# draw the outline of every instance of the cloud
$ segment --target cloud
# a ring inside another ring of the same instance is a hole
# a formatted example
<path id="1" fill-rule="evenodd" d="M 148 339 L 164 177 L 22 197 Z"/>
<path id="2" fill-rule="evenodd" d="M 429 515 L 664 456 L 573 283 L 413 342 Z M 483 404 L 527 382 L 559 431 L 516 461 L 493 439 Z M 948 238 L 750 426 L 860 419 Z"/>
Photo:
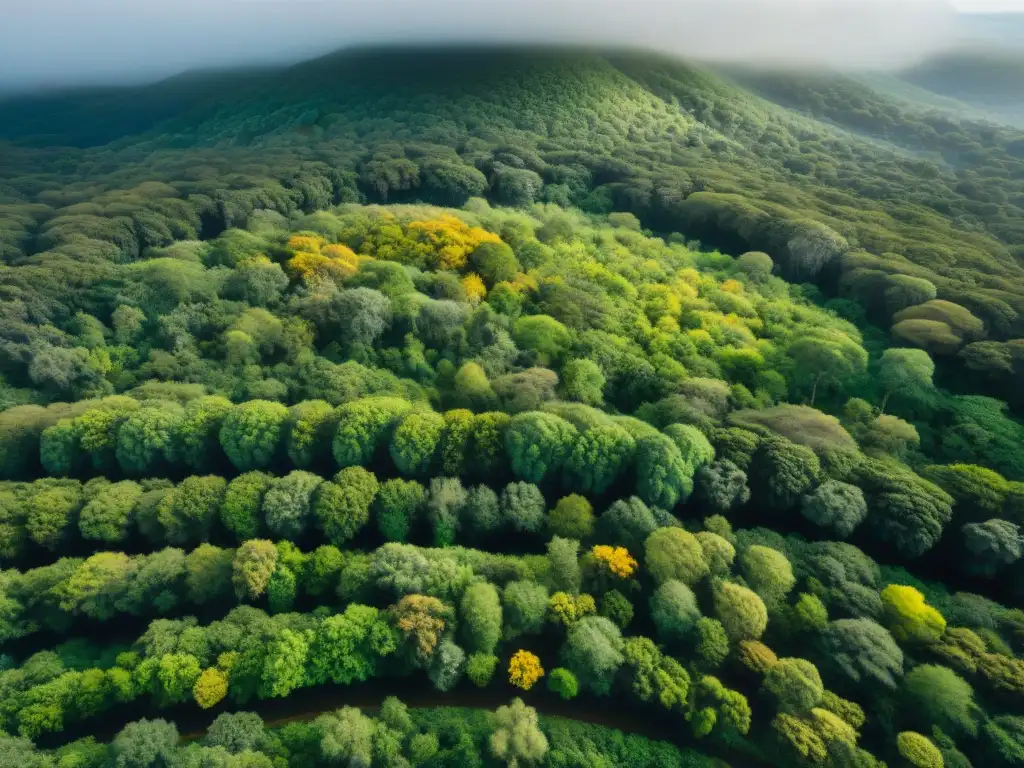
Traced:
<path id="1" fill-rule="evenodd" d="M 912 61 L 949 43 L 956 19 L 953 9 L 941 0 L 88 0 L 37 0 L 9 4 L 0 31 L 0 84 L 23 87 L 109 82 L 140 82 L 194 68 L 300 60 L 347 45 L 402 42 L 419 43 L 569 43 L 644 47 L 707 60 L 746 60 L 882 68 Z"/>

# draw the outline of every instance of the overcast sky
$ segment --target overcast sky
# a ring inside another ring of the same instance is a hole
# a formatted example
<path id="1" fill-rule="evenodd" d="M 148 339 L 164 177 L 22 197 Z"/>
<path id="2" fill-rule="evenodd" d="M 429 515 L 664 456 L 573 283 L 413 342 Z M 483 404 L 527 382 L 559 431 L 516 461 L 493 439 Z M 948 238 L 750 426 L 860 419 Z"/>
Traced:
<path id="1" fill-rule="evenodd" d="M 643 46 L 706 59 L 750 58 L 878 67 L 913 60 L 956 37 L 954 4 L 960 11 L 1024 10 L 1024 0 L 584 0 L 6 0 L 0 27 L 0 87 L 17 88 L 107 82 L 141 82 L 199 67 L 296 60 L 355 43 L 400 42 L 582 42 Z"/>

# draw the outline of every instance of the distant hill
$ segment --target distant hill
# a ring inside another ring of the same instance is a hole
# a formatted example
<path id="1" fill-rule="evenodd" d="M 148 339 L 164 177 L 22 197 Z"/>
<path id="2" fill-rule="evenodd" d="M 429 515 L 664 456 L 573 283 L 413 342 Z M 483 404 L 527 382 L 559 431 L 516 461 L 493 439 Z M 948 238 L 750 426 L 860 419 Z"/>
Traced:
<path id="1" fill-rule="evenodd" d="M 855 256 L 822 278 L 831 291 L 849 270 L 865 268 L 923 276 L 938 286 L 940 296 L 972 308 L 1000 338 L 1024 332 L 1024 133 L 954 116 L 919 100 L 911 101 L 848 77 L 713 71 L 658 55 L 559 49 L 383 48 L 344 51 L 290 67 L 199 73 L 139 88 L 80 91 L 0 101 L 0 138 L 12 143 L 0 153 L 0 250 L 11 263 L 81 239 L 115 242 L 126 260 L 195 230 L 181 218 L 184 203 L 200 223 L 203 237 L 245 222 L 254 209 L 311 210 L 347 200 L 460 204 L 472 193 L 506 205 L 545 200 L 597 212 L 628 210 L 658 232 L 678 231 L 728 251 L 765 250 L 785 265 L 789 239 L 822 224 L 847 240 Z"/>

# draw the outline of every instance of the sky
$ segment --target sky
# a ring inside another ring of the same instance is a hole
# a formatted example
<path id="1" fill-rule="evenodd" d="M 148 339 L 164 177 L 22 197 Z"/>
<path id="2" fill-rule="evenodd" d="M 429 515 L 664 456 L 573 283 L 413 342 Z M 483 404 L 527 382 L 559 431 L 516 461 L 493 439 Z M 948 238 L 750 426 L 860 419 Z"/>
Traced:
<path id="1" fill-rule="evenodd" d="M 10 0 L 0 27 L 0 87 L 4 90 L 91 84 L 149 81 L 191 69 L 301 60 L 351 44 L 477 42 L 584 43 L 646 47 L 699 59 L 768 61 L 845 67 L 880 68 L 911 62 L 945 46 L 956 36 L 956 11 L 1024 10 L 1023 0 Z"/>

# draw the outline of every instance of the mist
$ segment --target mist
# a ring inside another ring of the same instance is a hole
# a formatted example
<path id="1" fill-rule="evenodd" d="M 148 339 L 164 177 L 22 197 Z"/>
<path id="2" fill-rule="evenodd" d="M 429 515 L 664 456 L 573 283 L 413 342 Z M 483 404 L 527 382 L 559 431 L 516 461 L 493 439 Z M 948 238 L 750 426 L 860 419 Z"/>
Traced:
<path id="1" fill-rule="evenodd" d="M 641 47 L 701 60 L 878 69 L 902 66 L 950 46 L 957 37 L 957 13 L 942 0 L 88 0 L 35 0 L 8 4 L 0 32 L 0 89 L 21 90 L 49 87 L 146 82 L 191 69 L 298 61 L 350 45 L 409 43 L 556 43 Z"/>

